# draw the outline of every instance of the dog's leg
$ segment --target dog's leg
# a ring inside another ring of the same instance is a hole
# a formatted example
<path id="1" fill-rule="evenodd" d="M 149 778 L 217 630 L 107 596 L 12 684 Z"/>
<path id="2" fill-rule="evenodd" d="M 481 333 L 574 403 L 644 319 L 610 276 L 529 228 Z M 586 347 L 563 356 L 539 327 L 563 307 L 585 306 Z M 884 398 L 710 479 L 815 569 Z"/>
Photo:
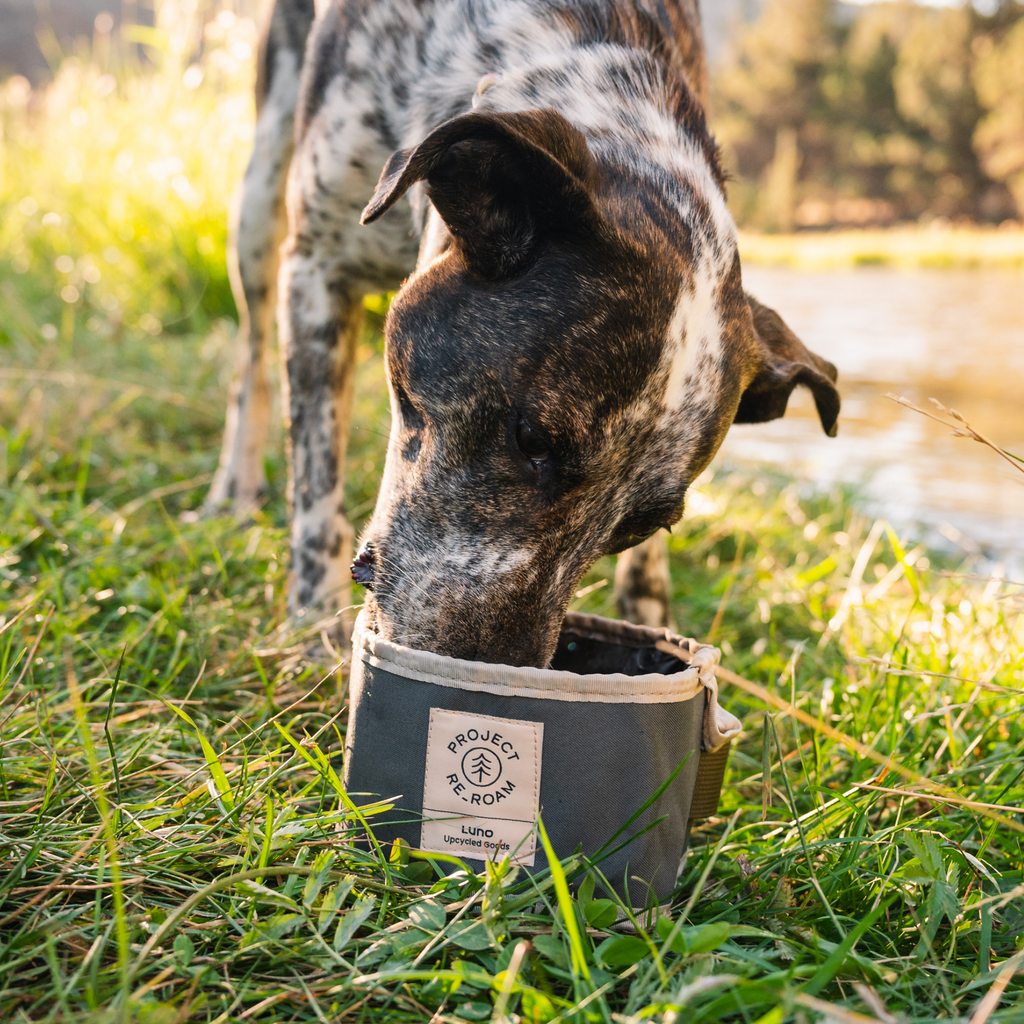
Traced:
<path id="1" fill-rule="evenodd" d="M 658 628 L 663 627 L 673 628 L 671 613 L 671 585 L 669 573 L 667 541 L 660 531 L 640 544 L 623 552 L 618 556 L 615 578 L 616 595 L 620 613 L 624 619 L 634 623 Z"/>
<path id="2" fill-rule="evenodd" d="M 269 427 L 271 397 L 268 375 L 269 349 L 273 336 L 274 290 L 278 264 L 277 252 L 281 239 L 279 204 L 282 190 L 279 181 L 268 181 L 270 168 L 257 164 L 258 149 L 253 156 L 242 189 L 238 222 L 232 245 L 230 262 L 232 286 L 240 316 L 235 374 L 230 390 L 220 462 L 206 502 L 210 510 L 223 509 L 242 514 L 254 506 L 265 484 L 263 458 Z"/>
<path id="3" fill-rule="evenodd" d="M 277 325 L 283 365 L 283 406 L 287 423 L 291 525 L 291 572 L 288 604 L 293 615 L 343 612 L 333 631 L 343 633 L 351 600 L 352 529 L 344 512 L 344 471 L 353 393 L 356 349 L 361 330 L 364 292 L 394 288 L 414 267 L 419 240 L 410 216 L 394 216 L 372 226 L 360 227 L 360 214 L 372 197 L 382 167 L 396 147 L 398 80 L 374 79 L 392 35 L 368 36 L 360 26 L 361 9 L 377 11 L 378 6 L 331 2 L 317 22 L 308 46 L 296 121 L 295 149 L 286 186 L 288 236 L 281 249 Z"/>
<path id="4" fill-rule="evenodd" d="M 289 602 L 293 615 L 305 610 L 328 613 L 351 605 L 350 563 L 352 559 L 353 530 L 344 514 L 344 465 L 352 402 L 356 347 L 362 324 L 362 293 L 332 278 L 322 252 L 306 250 L 300 239 L 286 243 L 280 278 L 280 306 L 278 323 L 282 353 L 286 418 L 288 425 L 292 571 Z"/>
<path id="5" fill-rule="evenodd" d="M 292 0 L 280 0 L 273 9 L 261 50 L 257 101 L 259 105 L 253 151 L 238 195 L 237 216 L 229 246 L 229 273 L 240 318 L 237 365 L 229 399 L 220 462 L 206 502 L 208 511 L 227 510 L 237 514 L 253 509 L 265 484 L 263 458 L 269 429 L 271 398 L 268 370 L 274 319 L 274 294 L 279 261 L 278 251 L 285 232 L 284 187 L 293 147 L 294 116 L 298 95 L 303 42 L 312 22 L 312 6 Z"/>

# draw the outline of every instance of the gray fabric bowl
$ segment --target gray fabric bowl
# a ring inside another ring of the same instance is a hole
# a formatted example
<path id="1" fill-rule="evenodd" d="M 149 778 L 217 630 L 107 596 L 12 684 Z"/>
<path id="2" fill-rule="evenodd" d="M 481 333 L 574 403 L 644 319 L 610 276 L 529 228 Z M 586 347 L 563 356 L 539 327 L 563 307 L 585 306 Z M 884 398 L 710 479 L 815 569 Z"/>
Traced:
<path id="1" fill-rule="evenodd" d="M 542 870 L 548 863 L 534 830 L 538 810 L 557 856 L 566 858 L 577 850 L 600 859 L 600 868 L 617 892 L 637 908 L 670 895 L 687 842 L 694 793 L 703 807 L 715 806 L 729 743 L 740 723 L 717 704 L 717 649 L 667 632 L 572 612 L 566 618 L 555 654 L 548 669 L 523 668 L 463 661 L 403 647 L 378 638 L 361 615 L 355 624 L 344 781 L 353 800 L 394 799 L 394 809 L 371 820 L 375 837 L 382 843 L 401 838 L 413 848 L 457 856 L 479 871 L 484 860 L 509 856 L 528 870 Z M 620 828 L 671 778 L 658 799 L 618 835 Z"/>

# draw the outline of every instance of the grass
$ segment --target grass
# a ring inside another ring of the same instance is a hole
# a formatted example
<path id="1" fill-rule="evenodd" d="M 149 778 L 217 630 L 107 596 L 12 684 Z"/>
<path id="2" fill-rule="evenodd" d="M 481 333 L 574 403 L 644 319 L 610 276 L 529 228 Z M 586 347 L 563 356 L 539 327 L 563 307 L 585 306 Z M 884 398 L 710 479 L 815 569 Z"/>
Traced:
<path id="1" fill-rule="evenodd" d="M 224 258 L 229 200 L 246 162 L 254 116 L 251 83 L 256 30 L 251 20 L 225 13 L 205 28 L 176 4 L 160 4 L 159 28 L 143 30 L 150 41 L 148 72 L 143 74 L 135 48 L 119 46 L 92 61 L 86 52 L 65 60 L 50 88 L 32 93 L 26 80 L 16 76 L 0 84 L 0 244 L 17 281 L 3 292 L 5 315 L 0 338 L 10 338 L 12 329 L 39 329 L 70 344 L 81 320 L 92 333 L 114 338 L 126 328 L 152 335 L 205 331 L 216 318 L 235 315 Z M 189 66 L 189 50 L 197 37 L 204 40 L 202 59 Z"/>
<path id="2" fill-rule="evenodd" d="M 928 227 L 907 226 L 803 232 L 779 235 L 740 233 L 740 250 L 743 261 L 794 267 L 807 270 L 821 270 L 876 265 L 898 268 L 1021 270 L 1024 266 L 1024 227 L 1010 224 L 998 227 L 967 226 L 934 224 Z"/>
<path id="3" fill-rule="evenodd" d="M 112 408 L 106 349 L 55 365 L 75 378 L 22 382 L 4 395 L 8 480 L 0 513 L 5 631 L 0 638 L 1 799 L 0 1016 L 5 1020 L 86 1020 L 126 1013 L 141 1021 L 429 1019 L 479 1020 L 513 1012 L 528 1020 L 663 1016 L 678 1011 L 695 1020 L 775 1020 L 847 1010 L 915 1021 L 966 1017 L 1022 947 L 1022 759 L 1020 587 L 970 576 L 972 565 L 909 557 L 903 544 L 860 515 L 843 494 L 816 495 L 779 479 L 724 471 L 704 485 L 671 542 L 676 616 L 687 633 L 705 637 L 714 623 L 729 666 L 826 724 L 954 793 L 945 800 L 818 732 L 732 689 L 725 699 L 745 719 L 746 735 L 733 754 L 720 815 L 698 828 L 673 904 L 677 935 L 618 936 L 607 930 L 607 905 L 569 894 L 556 876 L 527 877 L 499 868 L 477 878 L 450 861 L 389 849 L 383 862 L 349 843 L 354 810 L 336 781 L 344 732 L 345 676 L 316 633 L 288 626 L 283 615 L 284 508 L 279 490 L 249 524 L 193 519 L 215 457 L 216 423 L 192 408 L 212 407 L 220 388 L 201 337 L 186 336 L 174 361 L 163 355 L 164 388 L 189 404 L 142 396 Z M 372 492 L 383 453 L 382 435 L 366 429 L 349 461 L 357 495 Z M 371 335 L 363 347 L 362 393 L 372 418 L 384 413 L 378 339 Z M 164 344 L 141 335 L 120 344 L 123 379 Z M 991 1020 L 1021 1019 L 1021 987 L 1011 980 Z M 584 610 L 609 612 L 609 586 L 577 601 Z M 602 561 L 585 584 L 609 578 L 613 566 Z"/>
<path id="4" fill-rule="evenodd" d="M 841 1022 L 1024 1021 L 1024 756 L 1022 588 L 985 566 L 919 548 L 863 515 L 846 492 L 827 493 L 757 470 L 723 470 L 701 481 L 670 541 L 676 620 L 687 635 L 716 638 L 728 667 L 767 690 L 769 705 L 731 686 L 722 698 L 746 726 L 731 760 L 719 815 L 696 828 L 667 923 L 633 937 L 608 930 L 613 908 L 593 897 L 591 866 L 573 858 L 533 879 L 501 864 L 478 876 L 451 860 L 388 847 L 379 858 L 352 843 L 358 815 L 338 782 L 345 727 L 346 668 L 316 628 L 285 620 L 285 512 L 280 438 L 268 455 L 269 499 L 245 524 L 194 515 L 215 466 L 233 329 L 229 306 L 202 282 L 221 274 L 227 184 L 204 185 L 202 215 L 185 215 L 146 178 L 120 186 L 135 236 L 151 239 L 120 278 L 98 261 L 99 282 L 81 258 L 103 254 L 111 224 L 85 212 L 57 150 L 25 154 L 64 125 L 59 107 L 33 98 L 5 108 L 0 250 L 0 902 L 0 1019 L 7 1021 L 531 1021 Z M 350 512 L 358 527 L 369 513 L 382 466 L 387 424 L 377 300 L 360 351 L 357 419 L 348 461 Z M 166 60 L 147 85 L 126 72 L 96 120 L 142 125 L 139 97 L 164 93 L 194 121 L 245 84 L 180 88 L 182 60 Z M 610 613 L 612 563 L 603 559 L 584 582 L 581 610 Z M 187 169 L 208 137 L 167 126 L 175 153 Z M 57 81 L 96 97 L 96 72 L 83 60 Z M 97 130 L 96 154 L 83 134 L 77 159 L 84 178 L 107 152 Z M 221 151 L 222 168 L 238 168 L 245 132 L 238 128 Z M 61 236 L 33 217 L 59 212 Z M 103 305 L 108 282 L 119 305 Z"/>

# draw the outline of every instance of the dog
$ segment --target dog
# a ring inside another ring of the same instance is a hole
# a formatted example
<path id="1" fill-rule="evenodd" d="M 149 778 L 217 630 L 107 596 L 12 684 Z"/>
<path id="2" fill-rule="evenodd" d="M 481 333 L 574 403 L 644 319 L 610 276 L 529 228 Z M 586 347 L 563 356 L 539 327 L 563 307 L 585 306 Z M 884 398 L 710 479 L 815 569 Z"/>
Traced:
<path id="1" fill-rule="evenodd" d="M 626 616 L 663 625 L 668 609 L 665 543 L 656 535 L 681 517 L 687 487 L 707 467 L 732 423 L 763 422 L 783 415 L 793 388 L 810 388 L 825 432 L 834 437 L 840 404 L 834 366 L 808 350 L 775 312 L 745 293 L 719 152 L 704 119 L 708 87 L 697 0 L 332 0 L 317 16 L 312 0 L 276 0 L 262 36 L 254 151 L 243 182 L 232 269 L 242 322 L 239 362 L 220 464 L 208 505 L 240 512 L 258 501 L 270 407 L 267 373 L 276 282 L 290 471 L 292 612 L 349 605 L 353 533 L 344 513 L 343 470 L 363 294 L 400 286 L 385 321 L 385 355 L 393 421 L 380 493 L 351 570 L 366 588 L 370 623 L 386 639 L 446 655 L 513 665 L 546 665 L 555 647 L 561 621 L 581 578 L 599 556 L 621 552 L 617 575 Z"/>

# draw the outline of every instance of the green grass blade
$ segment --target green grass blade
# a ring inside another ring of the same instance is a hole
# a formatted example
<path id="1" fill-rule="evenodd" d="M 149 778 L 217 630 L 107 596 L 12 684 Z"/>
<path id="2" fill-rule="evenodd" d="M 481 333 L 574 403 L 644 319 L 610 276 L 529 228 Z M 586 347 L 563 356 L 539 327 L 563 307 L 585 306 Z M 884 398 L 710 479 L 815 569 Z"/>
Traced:
<path id="1" fill-rule="evenodd" d="M 579 930 L 574 903 L 568 889 L 567 880 L 560 861 L 554 851 L 540 816 L 537 817 L 537 831 L 546 855 L 554 883 L 558 907 L 561 912 L 563 925 L 569 938 L 573 973 L 586 982 L 588 987 L 591 983 L 591 977 L 584 948 Z M 586 995 L 585 990 L 581 995 Z"/>
<path id="2" fill-rule="evenodd" d="M 193 730 L 200 743 L 206 763 L 217 791 L 226 808 L 230 811 L 234 805 L 234 800 L 232 790 L 220 760 L 212 746 L 188 713 L 182 709 L 162 699 L 162 703 L 187 723 Z"/>

